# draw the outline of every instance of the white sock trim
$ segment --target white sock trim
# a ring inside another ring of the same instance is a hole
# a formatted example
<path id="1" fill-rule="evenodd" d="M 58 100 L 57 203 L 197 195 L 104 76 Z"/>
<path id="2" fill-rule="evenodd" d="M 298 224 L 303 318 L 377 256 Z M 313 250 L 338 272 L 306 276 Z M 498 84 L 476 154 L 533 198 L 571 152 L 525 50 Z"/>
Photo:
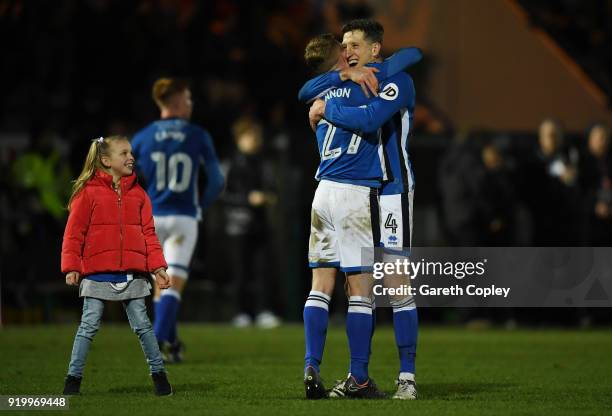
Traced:
<path id="1" fill-rule="evenodd" d="M 309 294 L 309 298 L 311 295 L 314 296 L 321 297 L 325 299 L 329 302 L 331 300 L 331 296 L 328 295 L 323 292 L 312 290 L 311 290 Z"/>
<path id="2" fill-rule="evenodd" d="M 181 295 L 176 289 L 172 288 L 167 288 L 169 289 L 165 289 L 161 290 L 161 296 L 171 296 L 175 297 L 178 301 L 181 301 Z"/>
<path id="3" fill-rule="evenodd" d="M 311 291 L 305 303 L 305 307 L 316 307 L 321 308 L 327 311 L 329 310 L 329 304 L 331 297 L 323 292 L 317 291 Z"/>
<path id="4" fill-rule="evenodd" d="M 348 309 L 348 313 L 360 313 L 365 314 L 372 315 L 372 301 L 369 297 L 355 296 L 350 296 L 349 299 Z"/>
<path id="5" fill-rule="evenodd" d="M 372 300 L 370 297 L 364 296 L 349 296 L 349 302 L 366 302 L 370 304 L 371 305 L 373 301 Z"/>
<path id="6" fill-rule="evenodd" d="M 415 380 L 415 376 L 413 373 L 405 372 L 400 372 L 398 378 L 400 380 L 406 380 L 414 382 Z"/>
<path id="7" fill-rule="evenodd" d="M 416 309 L 416 302 L 413 296 L 408 296 L 400 300 L 393 300 L 390 302 L 392 307 L 393 307 L 393 313 Z"/>
<path id="8" fill-rule="evenodd" d="M 329 310 L 329 308 L 328 304 L 319 300 L 314 300 L 308 299 L 305 303 L 305 307 L 317 307 L 323 309 L 327 311 Z"/>

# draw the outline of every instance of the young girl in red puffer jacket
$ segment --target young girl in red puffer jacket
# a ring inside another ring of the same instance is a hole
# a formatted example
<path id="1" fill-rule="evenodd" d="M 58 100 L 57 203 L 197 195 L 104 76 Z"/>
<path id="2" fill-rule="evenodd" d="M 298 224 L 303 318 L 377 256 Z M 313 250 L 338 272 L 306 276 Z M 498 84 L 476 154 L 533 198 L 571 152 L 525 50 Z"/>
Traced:
<path id="1" fill-rule="evenodd" d="M 81 174 L 75 182 L 68 206 L 70 212 L 63 239 L 61 262 L 62 272 L 66 274 L 66 284 L 79 286 L 79 296 L 84 298 L 81 322 L 75 337 L 68 373 L 65 381 L 64 394 L 79 394 L 86 357 L 91 343 L 99 327 L 105 301 L 121 301 L 133 330 L 138 336 L 151 371 L 156 395 L 172 395 L 172 389 L 168 381 L 159 347 L 146 311 L 144 297 L 150 295 L 150 285 L 145 276 L 148 272 L 154 274 L 156 283 L 161 289 L 169 287 L 170 281 L 165 271 L 167 267 L 160 244 L 155 232 L 151 203 L 145 191 L 137 184 L 134 169 L 135 162 L 128 139 L 120 136 L 96 139 L 92 142 Z"/>

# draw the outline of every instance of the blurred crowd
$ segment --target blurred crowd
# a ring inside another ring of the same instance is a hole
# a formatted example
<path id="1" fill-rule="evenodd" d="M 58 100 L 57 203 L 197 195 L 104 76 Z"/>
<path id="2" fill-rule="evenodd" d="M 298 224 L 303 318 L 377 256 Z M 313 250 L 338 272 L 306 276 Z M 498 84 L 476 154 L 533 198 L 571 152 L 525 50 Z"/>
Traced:
<path id="1" fill-rule="evenodd" d="M 277 111 L 285 111 L 290 118 L 297 105 L 294 94 L 307 74 L 299 56 L 313 16 L 303 3 L 218 1 L 213 2 L 141 0 L 137 1 L 91 0 L 32 3 L 24 1 L 0 1 L 0 26 L 3 55 L 2 76 L 13 81 L 4 85 L 1 102 L 0 125 L 7 130 L 28 127 L 32 130 L 50 129 L 61 134 L 61 141 L 67 141 L 80 157 L 84 139 L 107 133 L 131 133 L 156 116 L 156 110 L 150 96 L 151 83 L 161 75 L 191 78 L 196 104 L 194 118 L 209 128 L 214 137 L 228 137 L 230 123 L 241 113 L 252 113 L 272 122 Z M 227 141 L 217 144 L 225 151 L 232 147 Z"/>
<path id="2" fill-rule="evenodd" d="M 540 123 L 536 141 L 531 148 L 516 142 L 527 138 L 499 137 L 482 141 L 477 138 L 458 137 L 440 159 L 438 179 L 441 217 L 447 244 L 462 246 L 512 246 L 519 245 L 542 246 L 609 246 L 612 242 L 612 177 L 610 153 L 610 130 L 606 125 L 597 123 L 590 127 L 583 137 L 567 137 L 559 121 L 549 118 Z"/>

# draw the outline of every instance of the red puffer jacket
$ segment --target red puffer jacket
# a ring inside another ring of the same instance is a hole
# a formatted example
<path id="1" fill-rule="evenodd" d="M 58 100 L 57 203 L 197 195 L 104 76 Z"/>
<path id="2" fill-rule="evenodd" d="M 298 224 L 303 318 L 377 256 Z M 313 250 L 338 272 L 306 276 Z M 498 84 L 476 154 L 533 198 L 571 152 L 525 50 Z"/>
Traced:
<path id="1" fill-rule="evenodd" d="M 130 271 L 135 272 L 152 272 L 158 269 L 167 267 L 160 244 L 155 232 L 151 203 L 146 193 L 136 182 L 136 174 L 121 178 L 121 196 L 112 189 L 112 176 L 98 169 L 93 178 L 89 180 L 72 202 L 63 240 L 61 262 L 62 273 L 76 271 L 84 275 L 97 273 Z"/>

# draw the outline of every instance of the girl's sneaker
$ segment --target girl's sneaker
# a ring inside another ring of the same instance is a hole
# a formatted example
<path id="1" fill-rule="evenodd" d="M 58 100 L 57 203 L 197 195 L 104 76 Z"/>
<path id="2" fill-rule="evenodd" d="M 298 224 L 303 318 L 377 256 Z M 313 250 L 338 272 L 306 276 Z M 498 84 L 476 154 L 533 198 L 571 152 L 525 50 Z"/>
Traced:
<path id="1" fill-rule="evenodd" d="M 159 396 L 166 396 L 174 394 L 172 388 L 168 381 L 166 372 L 162 372 L 152 373 L 151 375 L 154 385 L 155 390 L 155 394 Z"/>
<path id="2" fill-rule="evenodd" d="M 80 394 L 80 387 L 82 379 L 81 377 L 71 376 L 73 375 L 67 375 L 65 382 L 63 393 L 63 395 L 76 395 Z"/>

